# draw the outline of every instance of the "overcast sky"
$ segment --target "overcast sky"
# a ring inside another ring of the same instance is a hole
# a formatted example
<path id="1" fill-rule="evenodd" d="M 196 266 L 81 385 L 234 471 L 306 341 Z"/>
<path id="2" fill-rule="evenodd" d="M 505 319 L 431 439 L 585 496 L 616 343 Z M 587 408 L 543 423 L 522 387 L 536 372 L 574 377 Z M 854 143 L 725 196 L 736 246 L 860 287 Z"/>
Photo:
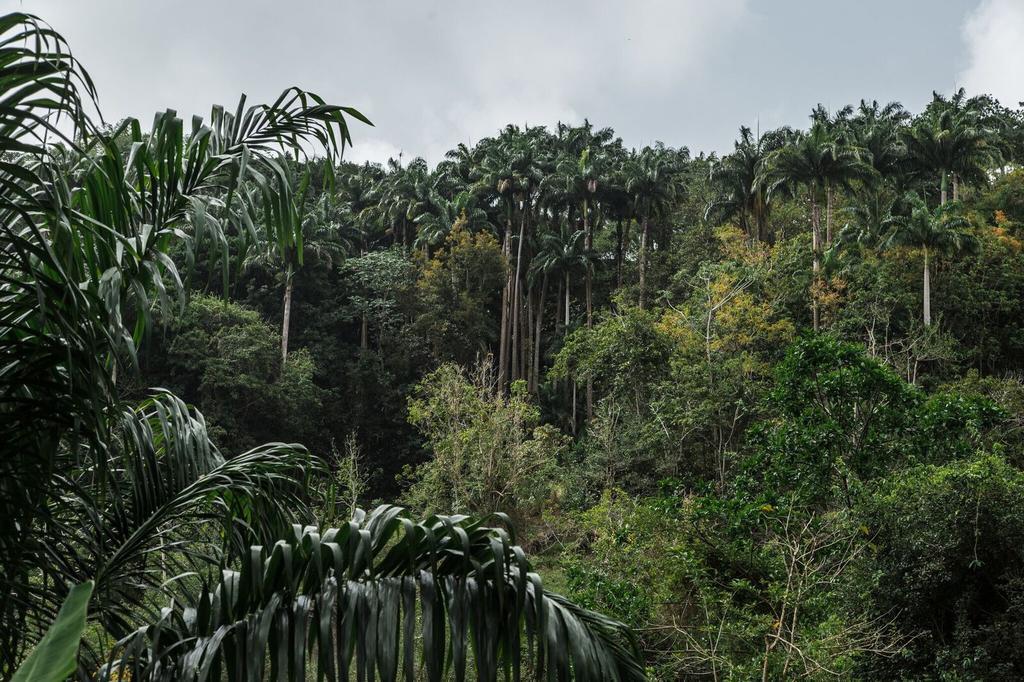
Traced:
<path id="1" fill-rule="evenodd" d="M 333 103 L 357 106 L 376 126 L 355 125 L 350 160 L 422 155 L 434 163 L 459 142 L 473 142 L 509 123 L 537 125 L 588 118 L 597 126 L 612 126 L 630 146 L 660 141 L 696 151 L 728 151 L 740 125 L 804 125 L 811 107 L 820 102 L 832 109 L 861 99 L 898 100 L 918 111 L 934 90 L 949 92 L 962 85 L 972 92 L 989 91 L 1010 106 L 1024 99 L 1024 0 L 326 0 L 134 0 L 0 0 L 3 7 L 36 13 L 63 33 L 96 82 L 105 119 L 114 121 L 131 114 L 149 123 L 155 111 L 175 107 L 184 116 L 207 115 L 212 102 L 233 106 L 242 91 L 253 101 L 269 101 L 290 84 L 313 90 Z"/>

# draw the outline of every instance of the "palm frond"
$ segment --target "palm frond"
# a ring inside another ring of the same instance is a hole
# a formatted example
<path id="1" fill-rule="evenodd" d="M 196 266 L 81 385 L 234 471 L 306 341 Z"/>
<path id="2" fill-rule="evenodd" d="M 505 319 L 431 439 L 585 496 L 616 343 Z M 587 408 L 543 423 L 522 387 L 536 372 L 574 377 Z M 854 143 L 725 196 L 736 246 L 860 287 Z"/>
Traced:
<path id="1" fill-rule="evenodd" d="M 169 606 L 153 624 L 122 640 L 105 671 L 107 679 L 130 672 L 134 680 L 200 680 L 227 675 L 229 679 L 259 679 L 268 667 L 272 678 L 305 679 L 307 668 L 315 668 L 319 679 L 348 679 L 354 668 L 357 679 L 443 679 L 448 673 L 463 681 L 471 664 L 476 679 L 496 680 L 500 671 L 518 681 L 524 661 L 538 678 L 594 680 L 643 680 L 635 644 L 625 626 L 546 593 L 509 530 L 463 516 L 436 516 L 414 523 L 402 509 L 383 505 L 368 515 L 359 510 L 348 525 L 323 531 L 296 525 L 289 535 L 272 546 L 253 546 L 235 569 L 223 571 L 218 581 L 203 592 L 195 607 Z"/>

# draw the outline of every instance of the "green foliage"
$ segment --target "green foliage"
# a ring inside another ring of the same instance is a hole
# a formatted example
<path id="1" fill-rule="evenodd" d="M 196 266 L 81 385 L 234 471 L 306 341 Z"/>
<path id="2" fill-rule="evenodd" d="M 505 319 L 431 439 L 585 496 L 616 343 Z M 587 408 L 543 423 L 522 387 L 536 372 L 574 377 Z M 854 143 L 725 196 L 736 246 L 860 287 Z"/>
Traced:
<path id="1" fill-rule="evenodd" d="M 791 348 L 776 370 L 776 386 L 768 398 L 778 416 L 754 434 L 755 455 L 747 461 L 742 480 L 773 503 L 792 494 L 805 503 L 826 507 L 838 501 L 849 507 L 857 499 L 862 484 L 914 463 L 940 463 L 970 455 L 987 441 L 990 432 L 1005 416 L 989 399 L 942 393 L 929 398 L 856 345 L 843 343 L 830 336 L 806 336 Z"/>
<path id="2" fill-rule="evenodd" d="M 150 374 L 173 387 L 203 410 L 215 439 L 228 445 L 229 452 L 241 452 L 267 440 L 280 439 L 297 442 L 313 440 L 318 425 L 314 419 L 319 409 L 322 391 L 313 383 L 314 369 L 312 357 L 303 349 L 291 353 L 286 364 L 281 363 L 279 332 L 261 319 L 256 312 L 215 297 L 194 296 L 181 316 L 175 319 L 159 358 L 163 372 Z"/>
<path id="3" fill-rule="evenodd" d="M 483 521 L 465 516 L 433 516 L 415 522 L 400 508 L 382 505 L 369 514 L 358 509 L 347 524 L 322 530 L 297 525 L 271 546 L 253 546 L 236 569 L 223 569 L 212 590 L 204 586 L 193 609 L 172 604 L 152 627 L 139 630 L 121 642 L 99 679 L 152 679 L 210 673 L 234 679 L 263 672 L 301 680 L 315 668 L 318 679 L 348 679 L 354 666 L 357 678 L 395 680 L 400 671 L 405 679 L 464 679 L 469 665 L 476 680 L 498 680 L 499 671 L 518 681 L 525 674 L 542 680 L 548 672 L 559 679 L 624 681 L 645 679 L 631 635 L 621 624 L 545 591 L 508 527 L 488 527 Z"/>
<path id="4" fill-rule="evenodd" d="M 1004 680 L 1019 679 L 1024 670 L 1020 644 L 1024 639 L 1021 615 L 1024 604 L 1024 517 L 1019 500 L 1024 499 L 1024 475 L 995 454 L 938 466 L 924 466 L 900 472 L 881 484 L 865 506 L 865 522 L 871 529 L 874 554 L 871 570 L 877 574 L 869 597 L 871 609 L 881 617 L 890 618 L 909 640 L 903 653 L 890 659 L 866 659 L 863 664 L 866 677 L 882 677 Z"/>
<path id="5" fill-rule="evenodd" d="M 504 271 L 507 266 L 498 244 L 493 237 L 485 233 L 471 234 L 460 220 L 453 228 L 439 251 L 423 265 L 416 287 L 420 302 L 420 311 L 413 325 L 413 333 L 424 340 L 436 361 L 456 361 L 466 365 L 487 352 L 488 348 L 495 340 L 492 324 L 492 312 L 497 294 L 504 279 Z"/>
<path id="6" fill-rule="evenodd" d="M 514 384 L 510 395 L 505 396 L 496 388 L 490 365 L 481 365 L 472 376 L 456 365 L 445 364 L 430 374 L 417 386 L 409 404 L 409 419 L 424 435 L 431 453 L 430 459 L 409 472 L 413 482 L 406 497 L 412 505 L 431 513 L 467 512 L 487 514 L 502 511 L 523 523 L 535 518 L 552 491 L 555 465 L 566 438 L 548 425 L 541 426 L 539 409 L 531 403 L 522 381 Z"/>
<path id="7" fill-rule="evenodd" d="M 11 682 L 62 682 L 72 676 L 76 668 L 79 644 L 85 630 L 88 605 L 93 586 L 90 581 L 74 586 L 70 591 L 55 619 L 41 640 L 14 673 Z"/>

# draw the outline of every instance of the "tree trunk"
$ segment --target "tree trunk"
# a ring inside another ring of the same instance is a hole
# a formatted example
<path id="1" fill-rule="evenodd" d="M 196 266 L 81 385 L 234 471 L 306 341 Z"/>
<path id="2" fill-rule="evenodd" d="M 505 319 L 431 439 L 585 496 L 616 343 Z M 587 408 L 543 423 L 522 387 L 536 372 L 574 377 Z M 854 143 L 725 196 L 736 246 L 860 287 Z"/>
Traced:
<path id="1" fill-rule="evenodd" d="M 586 272 L 586 320 L 587 330 L 592 329 L 593 323 L 592 288 L 593 284 L 593 270 L 590 256 L 593 245 L 592 229 L 589 217 L 588 202 L 584 200 L 584 219 L 585 241 L 587 255 Z M 588 376 L 586 387 L 586 415 L 588 423 L 593 417 L 593 380 Z"/>
<path id="2" fill-rule="evenodd" d="M 511 270 L 507 268 L 506 281 L 502 291 L 500 332 L 499 341 L 499 357 L 498 386 L 500 391 L 504 392 L 508 377 L 508 364 L 509 356 L 508 352 L 509 340 L 509 312 L 511 281 Z M 511 217 L 509 217 L 509 224 L 504 236 L 502 252 L 506 259 L 506 269 L 507 267 L 507 260 L 510 253 Z"/>
<path id="3" fill-rule="evenodd" d="M 281 341 L 281 358 L 283 366 L 287 359 L 289 335 L 292 296 L 293 292 L 294 274 L 290 264 L 287 268 L 285 290 L 283 300 L 283 315 Z"/>
<path id="4" fill-rule="evenodd" d="M 622 275 L 623 253 L 624 240 L 623 229 L 623 219 L 618 219 L 616 227 L 616 245 L 615 260 L 616 282 L 616 288 L 621 288 L 622 284 Z"/>
<path id="5" fill-rule="evenodd" d="M 948 179 L 946 171 L 942 171 L 941 175 L 940 190 L 940 205 L 945 205 L 947 201 L 947 191 Z"/>
<path id="6" fill-rule="evenodd" d="M 535 309 L 536 301 L 533 291 L 532 282 L 527 288 L 527 295 L 526 316 L 523 327 L 522 346 L 522 362 L 524 377 L 529 391 L 530 382 L 532 375 L 532 343 L 536 313 Z"/>
<path id="7" fill-rule="evenodd" d="M 363 350 L 368 349 L 368 316 L 364 311 L 362 314 L 361 324 L 360 345 Z"/>
<path id="8" fill-rule="evenodd" d="M 511 347 L 511 377 L 513 381 L 522 377 L 525 368 L 521 368 L 519 353 L 520 345 L 520 320 L 522 304 L 522 291 L 521 274 L 523 246 L 526 226 L 525 207 L 521 214 L 519 237 L 517 249 L 515 272 L 512 291 Z"/>
<path id="9" fill-rule="evenodd" d="M 548 276 L 545 271 L 542 281 L 535 323 L 535 340 L 533 353 L 532 374 L 532 391 L 535 396 L 539 393 L 539 373 L 541 354 L 541 344 L 545 299 L 548 282 Z"/>
<path id="10" fill-rule="evenodd" d="M 952 200 L 955 202 L 959 200 L 959 186 L 960 184 L 958 175 L 954 173 L 952 176 Z"/>
<path id="11" fill-rule="evenodd" d="M 815 190 L 811 189 L 810 194 L 812 231 L 812 244 L 813 260 L 811 294 L 813 329 L 816 333 L 820 327 L 819 308 L 817 300 L 821 266 L 820 259 L 821 232 L 820 225 L 820 213 Z"/>
<path id="12" fill-rule="evenodd" d="M 825 247 L 827 248 L 831 246 L 833 239 L 832 221 L 833 213 L 833 190 L 830 183 L 826 183 L 826 214 Z"/>
<path id="13" fill-rule="evenodd" d="M 564 335 L 567 336 L 569 331 L 570 317 L 570 273 L 566 270 L 565 277 L 565 283 L 564 290 L 565 288 L 564 315 Z"/>
<path id="14" fill-rule="evenodd" d="M 929 253 L 927 247 L 924 250 L 923 288 L 923 320 L 926 327 L 931 325 L 930 289 Z"/>
<path id="15" fill-rule="evenodd" d="M 640 241 L 639 260 L 639 306 L 641 310 L 645 308 L 646 296 L 646 275 L 647 245 L 649 237 L 649 221 L 647 216 L 645 215 L 642 221 L 642 228 Z"/>

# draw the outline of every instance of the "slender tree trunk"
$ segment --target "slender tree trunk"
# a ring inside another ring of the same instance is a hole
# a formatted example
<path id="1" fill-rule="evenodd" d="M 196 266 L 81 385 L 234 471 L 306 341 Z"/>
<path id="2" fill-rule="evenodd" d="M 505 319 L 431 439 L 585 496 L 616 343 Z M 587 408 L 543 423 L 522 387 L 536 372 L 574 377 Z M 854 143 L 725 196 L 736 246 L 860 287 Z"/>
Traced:
<path id="1" fill-rule="evenodd" d="M 500 332 L 499 341 L 499 357 L 498 386 L 500 391 L 504 392 L 508 380 L 509 340 L 509 311 L 511 288 L 511 269 L 507 269 L 506 281 L 502 291 Z M 511 216 L 509 216 L 509 223 L 504 236 L 502 250 L 507 262 L 510 254 Z"/>
<path id="2" fill-rule="evenodd" d="M 290 324 L 291 307 L 294 279 L 294 273 L 291 265 L 289 265 L 287 271 L 285 289 L 283 300 L 283 315 L 281 339 L 281 358 L 283 366 L 287 359 Z"/>
<path id="3" fill-rule="evenodd" d="M 567 338 L 569 334 L 570 316 L 570 293 L 571 289 L 570 282 L 570 274 L 567 269 L 564 276 L 564 315 L 563 338 Z M 571 431 L 574 435 L 576 431 L 576 384 L 572 379 L 568 379 L 566 389 L 571 393 L 572 415 Z"/>
<path id="4" fill-rule="evenodd" d="M 759 185 L 755 193 L 756 208 L 755 217 L 758 240 L 763 242 L 766 241 L 773 245 L 774 239 L 769 237 L 766 230 L 766 207 L 763 195 L 763 191 Z"/>
<path id="5" fill-rule="evenodd" d="M 827 248 L 831 246 L 833 239 L 833 230 L 832 226 L 833 210 L 833 190 L 830 182 L 826 182 L 826 205 L 825 209 L 826 213 L 825 220 L 826 224 L 825 237 L 825 247 Z"/>
<path id="6" fill-rule="evenodd" d="M 566 270 L 565 277 L 565 283 L 564 290 L 565 288 L 564 313 L 564 335 L 567 336 L 569 331 L 570 317 L 570 273 Z"/>
<path id="7" fill-rule="evenodd" d="M 362 349 L 364 350 L 368 349 L 368 317 L 365 311 L 362 314 L 361 325 L 360 344 Z"/>
<path id="8" fill-rule="evenodd" d="M 584 200 L 584 224 L 586 249 L 588 258 L 586 265 L 586 318 L 587 330 L 592 329 L 593 323 L 592 290 L 593 286 L 593 269 L 590 260 L 593 244 L 592 228 L 589 217 L 588 202 Z M 589 423 L 593 417 L 593 380 L 588 376 L 586 386 L 586 418 Z"/>
<path id="9" fill-rule="evenodd" d="M 929 253 L 926 246 L 924 250 L 923 289 L 923 322 L 926 327 L 931 325 L 930 287 Z"/>
<path id="10" fill-rule="evenodd" d="M 647 246 L 649 238 L 649 220 L 645 214 L 642 221 L 642 225 L 639 254 L 639 308 L 644 310 L 646 301 L 646 276 L 647 254 Z"/>
<path id="11" fill-rule="evenodd" d="M 958 175 L 954 172 L 952 175 L 952 201 L 959 201 L 959 186 L 960 184 Z"/>
<path id="12" fill-rule="evenodd" d="M 615 259 L 616 281 L 616 288 L 621 288 L 622 284 L 623 245 L 624 245 L 623 236 L 623 221 L 621 218 L 617 221 L 616 232 L 616 246 Z"/>
<path id="13" fill-rule="evenodd" d="M 945 205 L 947 202 L 947 191 L 948 179 L 946 171 L 942 171 L 941 175 L 940 190 L 940 205 Z"/>
<path id="14" fill-rule="evenodd" d="M 812 231 L 812 246 L 813 258 L 811 294 L 813 330 L 817 332 L 820 328 L 820 324 L 818 300 L 818 290 L 820 279 L 821 264 L 820 259 L 821 236 L 820 221 L 820 211 L 815 190 L 811 188 L 810 192 Z"/>
<path id="15" fill-rule="evenodd" d="M 539 392 L 539 374 L 541 355 L 541 343 L 543 323 L 545 297 L 548 284 L 548 276 L 545 271 L 542 281 L 535 324 L 535 340 L 533 354 L 532 377 L 532 391 L 536 396 Z"/>
<path id="16" fill-rule="evenodd" d="M 526 290 L 525 305 L 525 315 L 522 316 L 520 334 L 520 355 L 521 379 L 526 380 L 528 385 L 531 374 L 529 362 L 532 356 L 531 350 L 532 328 L 534 311 L 533 308 L 533 290 L 532 286 L 528 286 Z"/>
<path id="17" fill-rule="evenodd" d="M 526 368 L 521 366 L 520 357 L 520 321 L 522 305 L 522 257 L 525 238 L 526 221 L 525 199 L 521 213 L 519 237 L 517 247 L 515 271 L 512 296 L 511 345 L 511 379 L 516 380 L 522 378 Z"/>

